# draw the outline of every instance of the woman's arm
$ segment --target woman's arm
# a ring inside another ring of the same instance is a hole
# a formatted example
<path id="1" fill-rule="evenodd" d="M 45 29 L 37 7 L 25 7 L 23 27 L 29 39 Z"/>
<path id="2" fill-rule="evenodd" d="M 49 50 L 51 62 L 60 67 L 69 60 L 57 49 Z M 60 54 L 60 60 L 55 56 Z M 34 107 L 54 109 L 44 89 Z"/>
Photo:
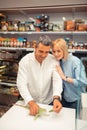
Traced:
<path id="1" fill-rule="evenodd" d="M 62 70 L 61 66 L 58 64 L 56 67 L 57 70 L 62 79 L 67 82 L 72 83 L 73 83 L 73 78 L 67 77 Z"/>

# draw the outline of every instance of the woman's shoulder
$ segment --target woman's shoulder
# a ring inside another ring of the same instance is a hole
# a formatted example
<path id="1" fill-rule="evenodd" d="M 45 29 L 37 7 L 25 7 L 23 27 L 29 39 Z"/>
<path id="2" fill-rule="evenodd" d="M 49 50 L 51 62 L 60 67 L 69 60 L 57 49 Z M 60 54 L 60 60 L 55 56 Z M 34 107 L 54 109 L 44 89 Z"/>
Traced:
<path id="1" fill-rule="evenodd" d="M 80 59 L 76 56 L 72 55 L 74 54 L 69 54 L 68 59 L 71 59 L 69 60 L 80 62 Z"/>
<path id="2" fill-rule="evenodd" d="M 72 55 L 69 55 L 68 59 L 69 63 L 70 61 L 72 65 L 76 67 L 76 66 L 80 66 L 81 65 L 81 61 L 76 55 L 75 57 L 72 53 Z"/>

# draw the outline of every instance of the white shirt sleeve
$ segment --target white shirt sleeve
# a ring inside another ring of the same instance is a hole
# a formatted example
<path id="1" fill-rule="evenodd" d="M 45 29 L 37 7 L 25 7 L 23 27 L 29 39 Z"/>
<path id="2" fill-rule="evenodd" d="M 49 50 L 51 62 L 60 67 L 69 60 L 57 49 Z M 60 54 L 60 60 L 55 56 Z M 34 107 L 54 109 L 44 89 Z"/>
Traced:
<path id="1" fill-rule="evenodd" d="M 62 81 L 61 77 L 60 76 L 56 70 L 56 67 L 53 72 L 53 96 L 57 95 L 58 96 L 61 98 L 61 94 L 63 90 Z"/>
<path id="2" fill-rule="evenodd" d="M 32 98 L 30 93 L 27 87 L 27 81 L 28 79 L 26 74 L 27 72 L 26 73 L 27 69 L 26 71 L 26 65 L 25 67 L 24 61 L 21 61 L 19 64 L 19 68 L 17 78 L 17 86 L 19 90 L 20 93 L 25 101 L 26 105 L 30 100 L 33 100 L 33 98 Z"/>

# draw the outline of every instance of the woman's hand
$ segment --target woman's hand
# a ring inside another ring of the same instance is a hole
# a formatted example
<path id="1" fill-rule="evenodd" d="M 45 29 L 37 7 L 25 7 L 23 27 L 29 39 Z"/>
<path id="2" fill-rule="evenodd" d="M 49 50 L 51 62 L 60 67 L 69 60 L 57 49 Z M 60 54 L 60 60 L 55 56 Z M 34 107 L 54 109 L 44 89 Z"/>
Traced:
<path id="1" fill-rule="evenodd" d="M 66 80 L 68 83 L 73 83 L 73 78 L 67 77 Z"/>

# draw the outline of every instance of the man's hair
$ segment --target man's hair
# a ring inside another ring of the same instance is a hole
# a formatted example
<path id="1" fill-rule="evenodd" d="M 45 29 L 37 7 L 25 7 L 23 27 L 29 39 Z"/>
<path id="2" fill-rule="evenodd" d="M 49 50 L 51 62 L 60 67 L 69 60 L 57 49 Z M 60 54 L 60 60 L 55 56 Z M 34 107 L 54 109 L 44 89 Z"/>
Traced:
<path id="1" fill-rule="evenodd" d="M 41 35 L 38 41 L 36 46 L 40 45 L 38 44 L 40 43 L 46 46 L 51 46 L 52 44 L 52 42 L 50 38 L 48 38 L 50 37 L 46 35 L 42 35 L 42 37 Z"/>

